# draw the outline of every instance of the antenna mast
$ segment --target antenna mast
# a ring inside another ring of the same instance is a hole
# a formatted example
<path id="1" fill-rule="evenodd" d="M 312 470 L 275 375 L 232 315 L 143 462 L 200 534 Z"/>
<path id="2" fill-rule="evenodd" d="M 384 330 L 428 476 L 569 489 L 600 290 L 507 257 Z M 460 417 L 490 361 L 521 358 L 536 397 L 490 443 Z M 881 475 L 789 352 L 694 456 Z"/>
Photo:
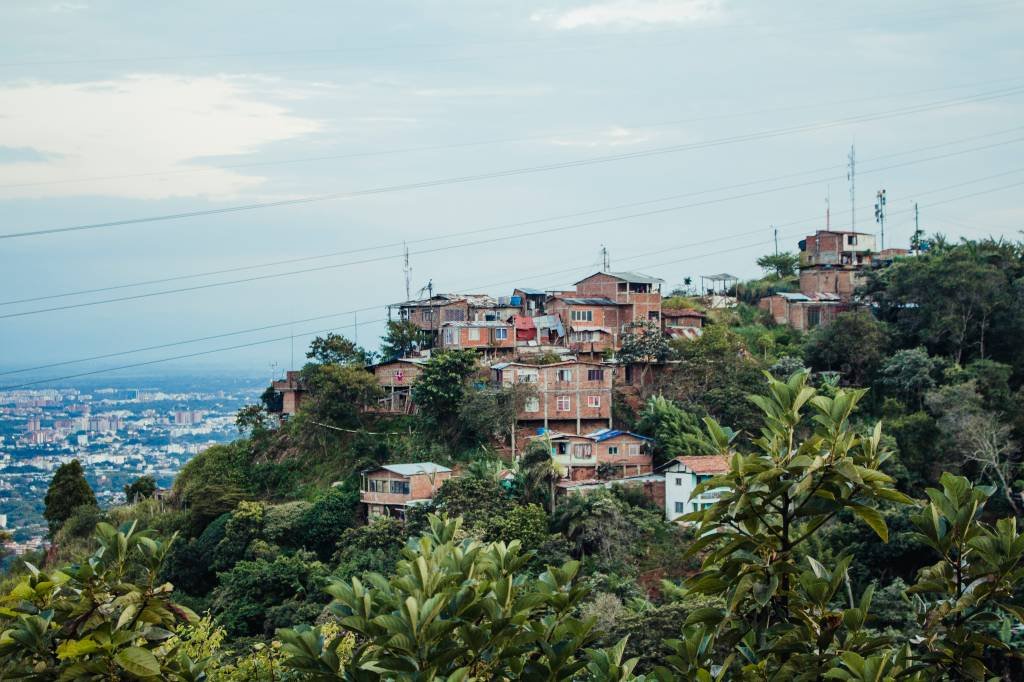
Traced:
<path id="1" fill-rule="evenodd" d="M 885 235 L 884 231 L 886 202 L 886 189 L 881 189 L 876 193 L 875 214 L 876 222 L 880 225 L 881 233 L 881 249 L 885 250 Z"/>
<path id="2" fill-rule="evenodd" d="M 851 223 L 851 231 L 856 231 L 855 218 L 855 146 L 851 145 L 850 151 L 848 155 L 848 178 L 850 185 L 849 189 L 850 195 Z"/>
<path id="3" fill-rule="evenodd" d="M 776 227 L 772 226 L 774 238 L 775 254 L 778 257 L 778 230 Z"/>
<path id="4" fill-rule="evenodd" d="M 920 252 L 921 242 L 921 231 L 919 225 L 919 216 L 918 203 L 914 202 L 914 212 L 915 230 L 911 242 L 912 251 L 916 254 Z"/>
<path id="5" fill-rule="evenodd" d="M 409 257 L 409 251 L 406 243 L 403 240 L 404 258 L 404 265 L 403 269 L 404 273 L 406 302 L 407 301 L 411 300 L 411 271 Z"/>
<path id="6" fill-rule="evenodd" d="M 608 250 L 604 245 L 601 245 L 601 250 L 600 250 L 602 261 L 602 272 L 608 272 L 610 269 L 610 260 Z"/>

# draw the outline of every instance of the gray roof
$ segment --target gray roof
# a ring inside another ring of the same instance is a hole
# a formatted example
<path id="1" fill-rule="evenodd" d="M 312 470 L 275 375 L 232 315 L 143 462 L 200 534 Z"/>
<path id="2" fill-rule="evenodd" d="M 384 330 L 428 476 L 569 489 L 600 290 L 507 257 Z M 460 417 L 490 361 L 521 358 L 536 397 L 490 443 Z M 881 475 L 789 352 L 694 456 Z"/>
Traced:
<path id="1" fill-rule="evenodd" d="M 381 468 L 403 476 L 411 476 L 419 474 L 430 474 L 452 472 L 450 468 L 431 462 L 421 462 L 419 463 L 389 464 L 381 465 Z"/>
<path id="2" fill-rule="evenodd" d="M 579 281 L 583 281 L 598 274 L 604 274 L 632 283 L 659 284 L 665 282 L 662 279 L 639 273 L 629 271 L 605 272 L 602 271 L 589 276 Z"/>
<path id="3" fill-rule="evenodd" d="M 560 299 L 572 305 L 618 305 L 613 301 L 607 298 L 595 297 L 577 297 L 555 296 L 554 298 Z"/>
<path id="4" fill-rule="evenodd" d="M 527 295 L 543 295 L 547 292 L 538 289 L 525 287 L 518 287 L 515 289 Z"/>
<path id="5" fill-rule="evenodd" d="M 704 275 L 700 275 L 706 279 L 717 280 L 738 280 L 738 278 L 728 273 L 717 273 L 719 274 Z"/>

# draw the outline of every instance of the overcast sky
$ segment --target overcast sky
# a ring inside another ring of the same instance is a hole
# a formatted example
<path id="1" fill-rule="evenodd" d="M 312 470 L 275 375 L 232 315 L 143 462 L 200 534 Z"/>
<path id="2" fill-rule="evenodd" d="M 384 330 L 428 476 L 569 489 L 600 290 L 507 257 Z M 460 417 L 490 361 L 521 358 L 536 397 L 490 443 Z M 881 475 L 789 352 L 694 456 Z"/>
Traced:
<path id="1" fill-rule="evenodd" d="M 430 280 L 435 290 L 508 295 L 514 286 L 564 287 L 598 268 L 600 246 L 609 248 L 612 267 L 662 276 L 670 287 L 703 273 L 757 274 L 754 258 L 773 249 L 771 225 L 779 225 L 780 246 L 791 251 L 800 235 L 823 227 L 829 194 L 833 227 L 849 227 L 852 214 L 845 166 L 850 145 L 856 143 L 856 227 L 874 232 L 874 192 L 887 189 L 887 246 L 907 246 L 918 200 L 923 229 L 955 237 L 1018 236 L 1024 222 L 1024 59 L 1024 2 L 968 1 L 822 3 L 685 0 L 324 2 L 204 1 L 145 3 L 109 0 L 7 0 L 0 5 L 0 233 L 9 234 L 198 212 L 199 216 L 0 239 L 1 315 L 313 268 L 314 272 L 0 319 L 1 364 L 13 368 L 84 358 L 361 309 L 358 341 L 375 348 L 387 304 L 405 298 L 400 242 L 410 241 L 413 295 Z M 297 361 L 312 331 L 353 324 L 352 314 L 47 370 L 55 376 L 294 335 Z M 262 372 L 292 364 L 288 339 L 174 363 Z M 236 272 L 11 304 L 15 301 L 235 268 Z M 277 205 L 217 214 L 211 210 L 281 202 Z M 257 268 L 248 266 L 326 255 L 330 257 Z M 24 379 L 24 375 L 0 375 L 0 386 Z"/>

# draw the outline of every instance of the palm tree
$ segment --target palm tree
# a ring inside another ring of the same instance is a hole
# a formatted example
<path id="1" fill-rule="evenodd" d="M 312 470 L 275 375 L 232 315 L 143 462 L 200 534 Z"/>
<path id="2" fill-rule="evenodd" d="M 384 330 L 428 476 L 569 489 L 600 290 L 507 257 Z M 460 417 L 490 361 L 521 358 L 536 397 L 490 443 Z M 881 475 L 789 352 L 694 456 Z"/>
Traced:
<path id="1" fill-rule="evenodd" d="M 534 440 L 527 448 L 522 460 L 522 469 L 524 476 L 524 481 L 528 497 L 536 499 L 540 490 L 547 490 L 549 513 L 554 513 L 556 498 L 556 485 L 565 475 L 565 469 L 554 459 L 549 438 Z"/>

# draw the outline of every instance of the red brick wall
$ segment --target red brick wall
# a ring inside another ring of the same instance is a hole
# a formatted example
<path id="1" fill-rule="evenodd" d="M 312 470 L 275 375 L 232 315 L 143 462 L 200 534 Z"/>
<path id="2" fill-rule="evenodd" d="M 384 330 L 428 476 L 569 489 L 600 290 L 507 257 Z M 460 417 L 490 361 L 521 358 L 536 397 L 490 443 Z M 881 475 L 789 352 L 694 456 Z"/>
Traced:
<path id="1" fill-rule="evenodd" d="M 608 298 L 620 304 L 629 304 L 631 305 L 620 313 L 619 325 L 632 321 L 649 319 L 649 314 L 654 311 L 660 319 L 662 299 L 658 285 L 651 285 L 652 291 L 647 293 L 629 292 L 627 284 L 615 277 L 604 273 L 597 273 L 576 284 L 577 295 L 584 297 L 603 297 Z"/>

